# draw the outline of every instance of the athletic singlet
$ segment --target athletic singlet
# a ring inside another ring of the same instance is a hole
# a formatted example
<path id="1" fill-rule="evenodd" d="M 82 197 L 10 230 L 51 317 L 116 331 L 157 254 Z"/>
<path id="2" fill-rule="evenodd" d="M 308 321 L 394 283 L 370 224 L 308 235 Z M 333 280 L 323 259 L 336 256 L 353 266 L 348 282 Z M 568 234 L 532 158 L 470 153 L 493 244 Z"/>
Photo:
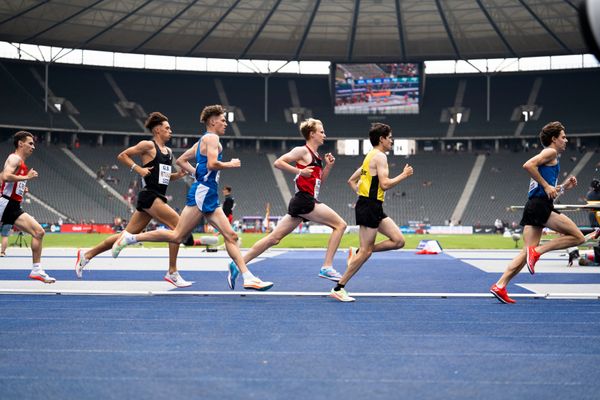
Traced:
<path id="1" fill-rule="evenodd" d="M 20 181 L 6 181 L 2 182 L 1 191 L 3 197 L 8 198 L 14 200 L 18 202 L 22 202 L 25 189 L 27 184 L 27 180 Z M 22 159 L 20 164 L 15 173 L 13 174 L 20 176 L 26 176 L 28 172 L 28 168 Z"/>
<path id="2" fill-rule="evenodd" d="M 372 158 L 379 150 L 375 149 L 372 149 L 365 158 L 361 167 L 361 174 L 358 187 L 358 195 L 360 196 L 369 198 L 383 202 L 385 197 L 385 193 L 382 189 L 379 184 L 379 180 L 377 175 L 371 177 L 369 170 L 369 165 Z"/>
<path id="3" fill-rule="evenodd" d="M 553 166 L 541 165 L 543 166 L 538 166 L 538 171 L 545 181 L 552 186 L 556 186 L 558 182 L 558 178 L 560 170 L 560 164 L 558 161 L 557 164 Z M 528 197 L 530 199 L 536 197 L 540 197 L 547 198 L 547 195 L 543 188 L 538 182 L 531 178 L 529 186 Z"/>
<path id="4" fill-rule="evenodd" d="M 220 172 L 219 170 L 212 170 L 208 169 L 207 160 L 207 155 L 202 155 L 200 151 L 202 138 L 209 132 L 205 132 L 199 140 L 196 155 L 196 171 L 195 175 L 196 181 L 215 190 L 218 189 L 218 184 L 219 180 Z M 218 161 L 222 161 L 222 149 L 220 149 L 218 155 Z"/>
<path id="5" fill-rule="evenodd" d="M 299 174 L 294 178 L 295 186 L 295 192 L 305 192 L 317 199 L 319 194 L 323 167 L 323 162 L 307 145 L 306 147 L 311 155 L 312 159 L 310 164 L 306 165 L 297 162 L 295 166 L 300 170 L 310 166 L 314 167 L 312 173 L 309 177 L 304 177 Z"/>
<path id="6" fill-rule="evenodd" d="M 156 143 L 152 141 L 154 145 L 156 152 L 155 158 L 142 166 L 146 168 L 154 167 L 150 170 L 150 174 L 141 178 L 142 186 L 142 190 L 146 190 L 165 196 L 170 181 L 170 177 L 172 170 L 172 152 L 167 147 L 167 154 L 163 154 Z"/>

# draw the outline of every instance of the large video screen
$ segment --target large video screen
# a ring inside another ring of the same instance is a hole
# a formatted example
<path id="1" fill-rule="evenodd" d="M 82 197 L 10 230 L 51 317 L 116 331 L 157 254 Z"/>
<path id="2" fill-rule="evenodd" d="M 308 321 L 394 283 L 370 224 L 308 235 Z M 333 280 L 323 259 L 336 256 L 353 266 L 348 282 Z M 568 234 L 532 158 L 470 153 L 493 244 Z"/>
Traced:
<path id="1" fill-rule="evenodd" d="M 335 78 L 334 85 L 335 100 L 334 109 L 335 114 L 419 114 L 419 108 L 421 77 L 421 64 L 415 63 L 373 63 L 359 64 L 349 63 L 347 64 L 335 64 L 334 69 Z"/>

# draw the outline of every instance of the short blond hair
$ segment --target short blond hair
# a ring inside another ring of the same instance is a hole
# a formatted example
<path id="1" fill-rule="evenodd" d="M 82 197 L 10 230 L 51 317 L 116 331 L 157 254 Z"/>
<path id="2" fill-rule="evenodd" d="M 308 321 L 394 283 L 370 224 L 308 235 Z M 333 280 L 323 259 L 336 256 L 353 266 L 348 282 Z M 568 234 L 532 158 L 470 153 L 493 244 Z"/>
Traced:
<path id="1" fill-rule="evenodd" d="M 309 118 L 305 120 L 300 124 L 300 132 L 305 139 L 305 140 L 309 140 L 310 136 L 310 133 L 317 130 L 317 125 L 323 125 L 321 121 L 316 119 L 310 118 Z"/>

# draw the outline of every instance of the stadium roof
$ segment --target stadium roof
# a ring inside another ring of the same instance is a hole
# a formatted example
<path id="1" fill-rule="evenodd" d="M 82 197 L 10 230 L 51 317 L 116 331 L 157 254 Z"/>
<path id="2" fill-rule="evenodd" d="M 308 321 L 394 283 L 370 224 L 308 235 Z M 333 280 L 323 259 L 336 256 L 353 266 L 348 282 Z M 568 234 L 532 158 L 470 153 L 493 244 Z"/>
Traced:
<path id="1" fill-rule="evenodd" d="M 243 59 L 350 61 L 413 61 L 447 59 L 466 59 L 540 56 L 587 53 L 580 30 L 576 0 L 20 0 L 0 2 L 0 40 L 71 48 L 180 56 Z"/>

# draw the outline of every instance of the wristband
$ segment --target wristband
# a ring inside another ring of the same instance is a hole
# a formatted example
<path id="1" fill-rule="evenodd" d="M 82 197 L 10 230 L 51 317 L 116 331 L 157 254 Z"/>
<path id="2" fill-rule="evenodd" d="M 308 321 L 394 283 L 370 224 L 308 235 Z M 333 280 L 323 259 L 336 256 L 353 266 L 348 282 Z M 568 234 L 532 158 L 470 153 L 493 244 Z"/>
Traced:
<path id="1" fill-rule="evenodd" d="M 132 165 L 130 169 L 131 172 L 133 172 L 135 167 L 138 165 L 135 163 L 133 164 Z"/>

